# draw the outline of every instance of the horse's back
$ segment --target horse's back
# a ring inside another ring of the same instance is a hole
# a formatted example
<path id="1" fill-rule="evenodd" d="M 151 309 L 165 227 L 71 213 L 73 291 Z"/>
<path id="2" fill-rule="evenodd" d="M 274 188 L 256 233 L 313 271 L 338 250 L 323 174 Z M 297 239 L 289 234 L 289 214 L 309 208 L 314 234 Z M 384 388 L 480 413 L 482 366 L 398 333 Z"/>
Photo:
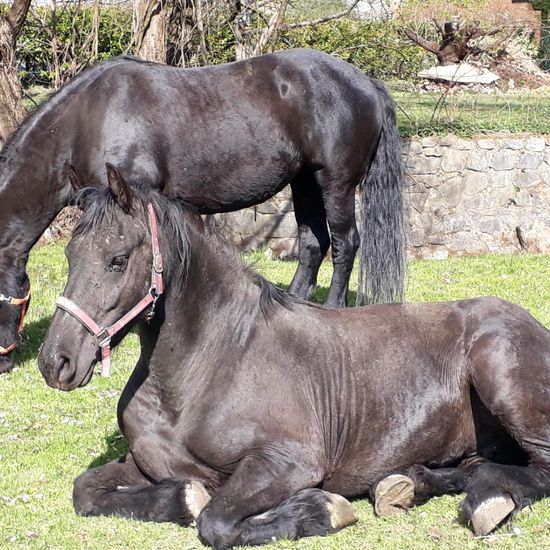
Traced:
<path id="1" fill-rule="evenodd" d="M 128 58 L 116 59 L 94 69 L 88 78 L 82 79 L 78 108 L 72 116 L 73 163 L 97 182 L 104 180 L 104 160 L 120 166 L 126 177 L 164 188 L 168 194 L 183 196 L 205 213 L 233 210 L 262 202 L 277 192 L 305 167 L 327 168 L 333 175 L 357 185 L 372 155 L 382 126 L 383 110 L 377 90 L 368 77 L 352 66 L 327 54 L 309 50 L 290 50 L 217 66 L 181 69 Z"/>

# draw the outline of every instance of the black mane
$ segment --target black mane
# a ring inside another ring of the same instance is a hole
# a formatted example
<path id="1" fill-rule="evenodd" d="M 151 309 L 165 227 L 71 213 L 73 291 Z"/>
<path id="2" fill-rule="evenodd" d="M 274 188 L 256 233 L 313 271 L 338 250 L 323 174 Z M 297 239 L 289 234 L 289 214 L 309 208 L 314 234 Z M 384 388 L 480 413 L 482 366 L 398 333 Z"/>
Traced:
<path id="1" fill-rule="evenodd" d="M 166 275 L 174 279 L 180 289 L 184 285 L 192 252 L 188 236 L 189 230 L 188 216 L 199 216 L 193 207 L 181 199 L 169 198 L 155 190 L 137 185 L 131 185 L 139 202 L 139 209 L 145 212 L 147 203 L 152 203 L 159 218 L 159 224 L 175 237 L 169 241 L 177 248 L 176 253 L 178 269 Z M 291 310 L 294 304 L 305 302 L 271 283 L 251 267 L 245 264 L 232 245 L 228 244 L 224 237 L 212 228 L 204 229 L 205 235 L 218 254 L 228 259 L 228 263 L 242 269 L 251 282 L 260 289 L 259 307 L 266 321 L 270 318 L 278 305 Z M 79 191 L 72 201 L 83 209 L 83 214 L 72 235 L 83 235 L 98 228 L 105 219 L 110 220 L 119 207 L 112 192 L 108 189 L 86 188 Z M 174 258 L 174 250 L 169 250 L 170 254 L 162 253 Z M 161 247 L 167 246 L 161 241 Z"/>

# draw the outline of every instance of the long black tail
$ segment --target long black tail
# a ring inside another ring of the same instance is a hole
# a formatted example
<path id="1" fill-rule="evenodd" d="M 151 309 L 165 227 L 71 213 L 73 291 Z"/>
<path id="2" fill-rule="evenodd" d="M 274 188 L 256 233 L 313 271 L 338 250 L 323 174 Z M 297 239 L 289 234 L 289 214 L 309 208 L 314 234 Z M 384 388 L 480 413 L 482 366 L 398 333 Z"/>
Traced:
<path id="1" fill-rule="evenodd" d="M 385 118 L 376 153 L 361 186 L 362 194 L 362 211 L 360 227 L 361 244 L 359 254 L 359 276 L 357 298 L 357 305 L 403 301 L 404 295 L 405 253 L 405 239 L 403 193 L 404 182 L 400 140 L 396 123 L 395 105 L 384 85 L 373 78 L 372 82 L 380 96 L 385 112 Z"/>

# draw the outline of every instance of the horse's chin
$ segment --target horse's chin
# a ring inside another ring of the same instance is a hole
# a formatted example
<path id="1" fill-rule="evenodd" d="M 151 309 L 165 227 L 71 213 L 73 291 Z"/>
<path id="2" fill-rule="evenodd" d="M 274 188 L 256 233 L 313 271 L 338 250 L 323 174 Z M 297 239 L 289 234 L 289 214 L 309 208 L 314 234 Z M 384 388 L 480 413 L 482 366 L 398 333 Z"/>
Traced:
<path id="1" fill-rule="evenodd" d="M 1 356 L 0 357 L 0 374 L 3 374 L 9 372 L 14 368 L 15 362 L 11 359 L 10 355 L 3 355 Z"/>
<path id="2" fill-rule="evenodd" d="M 79 377 L 78 375 L 68 382 L 64 382 L 56 381 L 52 384 L 48 383 L 50 386 L 62 391 L 71 391 L 80 388 L 85 387 L 91 380 L 93 376 L 94 372 L 94 368 L 97 361 L 93 360 L 88 368 L 85 372 L 84 376 Z"/>

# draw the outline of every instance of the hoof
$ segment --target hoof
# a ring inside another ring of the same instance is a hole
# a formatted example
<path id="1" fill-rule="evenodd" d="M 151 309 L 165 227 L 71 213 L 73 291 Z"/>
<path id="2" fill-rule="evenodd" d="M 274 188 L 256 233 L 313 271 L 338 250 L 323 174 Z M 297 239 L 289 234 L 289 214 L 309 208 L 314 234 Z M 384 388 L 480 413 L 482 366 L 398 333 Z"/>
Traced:
<path id="1" fill-rule="evenodd" d="M 375 503 L 374 501 L 375 512 L 379 517 L 389 516 L 401 513 L 411 508 L 414 502 L 414 483 L 412 479 L 406 476 L 398 474 L 394 474 L 382 479 L 377 485 L 375 489 Z"/>
<path id="2" fill-rule="evenodd" d="M 186 481 L 184 485 L 184 499 L 187 509 L 195 521 L 205 506 L 207 505 L 211 498 L 210 496 L 202 484 L 196 480 Z"/>
<path id="3" fill-rule="evenodd" d="M 358 521 L 352 505 L 347 499 L 340 495 L 326 492 L 328 499 L 327 506 L 330 518 L 331 527 L 336 530 L 339 530 Z"/>
<path id="4" fill-rule="evenodd" d="M 469 518 L 473 531 L 476 536 L 483 536 L 487 535 L 491 532 L 506 519 L 515 508 L 515 503 L 508 495 L 502 495 L 490 498 L 478 505 Z"/>
<path id="5" fill-rule="evenodd" d="M 7 356 L 0 356 L 0 374 L 2 374 L 10 372 L 13 368 L 15 364 L 13 360 L 9 359 Z"/>

